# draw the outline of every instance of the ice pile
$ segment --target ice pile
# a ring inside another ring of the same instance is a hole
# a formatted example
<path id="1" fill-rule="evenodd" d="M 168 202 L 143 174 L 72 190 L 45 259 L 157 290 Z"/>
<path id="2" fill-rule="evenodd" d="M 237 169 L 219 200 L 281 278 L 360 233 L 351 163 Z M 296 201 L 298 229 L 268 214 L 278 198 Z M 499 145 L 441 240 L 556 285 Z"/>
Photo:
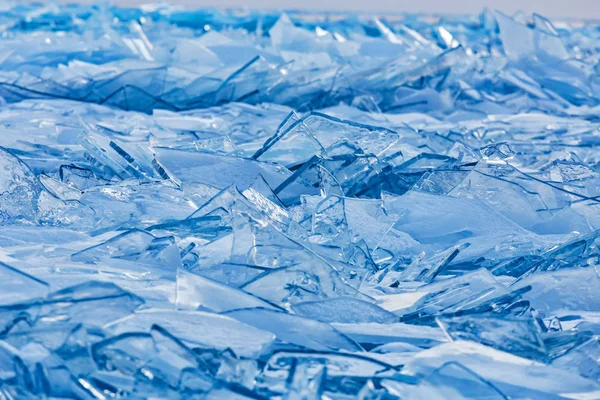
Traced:
<path id="1" fill-rule="evenodd" d="M 89 399 L 428 399 L 599 399 L 600 387 L 600 28 L 592 23 L 552 23 L 538 15 L 509 17 L 487 9 L 478 17 L 397 16 L 386 20 L 362 15 L 189 11 L 166 7 L 126 9 L 103 6 L 20 6 L 0 10 L 0 399 L 58 398 Z"/>

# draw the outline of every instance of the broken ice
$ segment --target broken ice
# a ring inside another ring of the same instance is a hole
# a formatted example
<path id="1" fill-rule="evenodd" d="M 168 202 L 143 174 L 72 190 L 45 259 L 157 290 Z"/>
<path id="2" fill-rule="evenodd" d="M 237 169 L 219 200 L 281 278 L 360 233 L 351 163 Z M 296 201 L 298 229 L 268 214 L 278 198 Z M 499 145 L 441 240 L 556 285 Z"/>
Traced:
<path id="1" fill-rule="evenodd" d="M 478 16 L 454 17 L 404 15 L 387 19 L 355 14 L 331 16 L 308 13 L 188 11 L 166 6 L 130 8 L 48 5 L 0 6 L 0 399 L 52 398 L 285 399 L 600 399 L 600 58 L 598 25 L 486 10 Z"/>

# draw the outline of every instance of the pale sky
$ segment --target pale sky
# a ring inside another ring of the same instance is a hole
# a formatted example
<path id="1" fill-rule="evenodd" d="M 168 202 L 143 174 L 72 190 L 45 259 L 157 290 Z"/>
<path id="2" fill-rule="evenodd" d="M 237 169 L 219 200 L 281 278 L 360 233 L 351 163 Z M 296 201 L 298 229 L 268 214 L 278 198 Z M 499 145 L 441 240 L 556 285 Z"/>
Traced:
<path id="1" fill-rule="evenodd" d="M 428 12 L 451 13 L 477 13 L 486 6 L 492 8 L 498 9 L 507 13 L 513 13 L 520 10 L 530 13 L 536 12 L 549 17 L 560 17 L 594 19 L 600 19 L 600 0 L 458 0 L 365 0 L 361 1 L 353 0 L 170 0 L 169 3 L 180 4 L 190 8 L 196 8 L 210 6 L 223 7 L 243 7 L 263 9 L 301 9 L 324 10 L 342 10 L 374 12 Z M 113 0 L 113 4 L 126 5 L 140 5 L 154 2 L 147 0 Z M 97 3 L 93 0 L 78 0 L 84 3 Z"/>

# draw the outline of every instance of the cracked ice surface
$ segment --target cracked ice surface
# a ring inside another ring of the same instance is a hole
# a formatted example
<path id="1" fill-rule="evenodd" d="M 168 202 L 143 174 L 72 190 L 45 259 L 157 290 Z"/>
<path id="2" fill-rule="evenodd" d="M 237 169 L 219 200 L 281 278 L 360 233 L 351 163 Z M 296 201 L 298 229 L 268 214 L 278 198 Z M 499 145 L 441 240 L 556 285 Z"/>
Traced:
<path id="1" fill-rule="evenodd" d="M 0 399 L 141 399 L 145 398 L 196 399 L 599 399 L 600 390 L 600 31 L 594 23 L 552 23 L 538 15 L 507 16 L 489 9 L 473 17 L 398 16 L 387 20 L 358 15 L 273 14 L 249 12 L 187 11 L 166 7 L 126 9 L 103 6 L 22 6 L 0 8 Z"/>

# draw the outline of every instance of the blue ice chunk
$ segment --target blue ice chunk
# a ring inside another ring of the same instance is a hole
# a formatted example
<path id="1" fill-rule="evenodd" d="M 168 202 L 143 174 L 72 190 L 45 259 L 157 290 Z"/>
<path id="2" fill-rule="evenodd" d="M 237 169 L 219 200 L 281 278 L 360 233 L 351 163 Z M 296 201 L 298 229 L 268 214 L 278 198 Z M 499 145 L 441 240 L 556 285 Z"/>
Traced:
<path id="1" fill-rule="evenodd" d="M 3 330 L 9 337 L 9 341 L 20 346 L 32 342 L 38 342 L 60 354 L 59 349 L 63 343 L 68 343 L 64 335 L 72 336 L 83 324 L 92 332 L 100 328 L 105 324 L 119 319 L 129 314 L 139 307 L 145 301 L 111 283 L 88 281 L 82 284 L 66 288 L 49 294 L 44 299 L 36 299 L 10 306 L 3 306 L 1 311 Z"/>
<path id="2" fill-rule="evenodd" d="M 297 314 L 309 318 L 315 319 L 322 322 L 331 323 L 335 322 L 340 323 L 371 323 L 387 324 L 397 322 L 398 318 L 393 314 L 375 305 L 358 299 L 341 297 L 313 302 L 295 303 L 291 308 Z"/>
<path id="3" fill-rule="evenodd" d="M 0 375 L 3 381 L 7 381 L 15 377 L 14 359 L 19 356 L 18 350 L 6 342 L 2 341 L 0 344 Z"/>
<path id="4" fill-rule="evenodd" d="M 346 296 L 357 296 L 362 297 L 358 291 L 344 281 L 340 274 L 331 264 L 308 249 L 300 247 L 294 249 L 286 249 L 286 254 L 295 254 L 295 259 L 286 266 L 266 270 L 244 284 L 241 289 L 278 305 L 292 304 L 297 302 L 324 299 L 329 297 Z"/>
<path id="5" fill-rule="evenodd" d="M 0 304 L 5 305 L 14 304 L 33 299 L 46 297 L 50 290 L 49 284 L 7 264 L 0 262 L 0 280 L 2 287 L 2 295 L 0 298 Z"/>
<path id="6" fill-rule="evenodd" d="M 151 309 L 132 314 L 110 324 L 105 327 L 116 334 L 134 331 L 149 332 L 154 324 L 158 324 L 185 343 L 192 347 L 213 348 L 220 350 L 231 348 L 237 355 L 245 357 L 256 357 L 275 339 L 273 334 L 225 316 L 212 313 L 197 311 L 182 311 Z M 172 318 L 175 314 L 180 318 Z"/>
<path id="7" fill-rule="evenodd" d="M 509 58 L 515 59 L 532 56 L 538 52 L 544 55 L 556 58 L 560 60 L 569 57 L 559 36 L 550 22 L 540 17 L 536 18 L 536 25 L 534 29 L 529 28 L 496 10 L 496 17 L 499 27 L 504 49 Z"/>
<path id="8" fill-rule="evenodd" d="M 580 269 L 568 269 L 555 271 L 539 272 L 517 282 L 511 287 L 514 291 L 525 287 L 530 290 L 523 296 L 538 310 L 548 315 L 576 315 L 580 312 L 597 311 L 597 301 L 594 292 L 599 282 L 599 278 L 594 268 L 582 268 Z"/>
<path id="9" fill-rule="evenodd" d="M 322 352 L 288 352 L 284 351 L 273 355 L 268 361 L 265 371 L 265 375 L 270 374 L 274 375 L 281 370 L 289 369 L 295 363 L 303 362 L 309 364 L 315 364 L 315 366 L 325 366 L 329 371 L 328 376 L 368 377 L 394 368 L 390 365 L 373 358 L 341 352 L 340 353 Z"/>
<path id="10" fill-rule="evenodd" d="M 89 281 L 82 284 L 69 287 L 50 293 L 46 299 L 41 305 L 40 316 L 42 324 L 51 324 L 53 320 L 62 323 L 70 322 L 85 323 L 99 327 L 128 315 L 144 303 L 144 300 L 112 283 Z"/>
<path id="11" fill-rule="evenodd" d="M 387 380 L 381 384 L 390 392 L 396 394 L 401 394 L 407 397 L 424 397 L 431 398 L 449 396 L 458 399 L 472 399 L 480 397 L 488 399 L 504 400 L 508 398 L 493 384 L 459 363 L 451 361 L 441 366 L 424 377 L 420 381 L 415 384 L 407 384 L 402 382 Z"/>
<path id="12" fill-rule="evenodd" d="M 361 349 L 359 345 L 327 324 L 306 318 L 285 313 L 280 311 L 261 308 L 250 308 L 225 312 L 225 315 L 234 318 L 263 330 L 274 333 L 277 339 L 310 349 L 323 351 L 328 350 L 337 350 L 358 351 Z"/>
<path id="13" fill-rule="evenodd" d="M 199 265 L 198 268 L 192 268 L 195 274 L 206 277 L 215 281 L 226 284 L 231 287 L 240 287 L 254 278 L 267 270 L 268 268 L 245 264 L 229 263 L 217 263 L 217 264 L 207 268 L 201 268 Z"/>
<path id="14" fill-rule="evenodd" d="M 587 378 L 597 380 L 600 373 L 599 356 L 599 347 L 598 338 L 596 336 L 582 344 L 571 349 L 563 355 L 552 361 L 552 365 L 574 371 Z"/>
<path id="15" fill-rule="evenodd" d="M 547 360 L 547 352 L 543 341 L 541 328 L 533 318 L 514 319 L 472 316 L 457 316 L 455 317 L 440 317 L 436 320 L 440 326 L 453 340 L 469 340 L 481 343 L 491 347 L 527 358 L 542 361 Z"/>
<path id="16" fill-rule="evenodd" d="M 205 370 L 204 366 L 192 351 L 168 332 L 156 324 L 151 329 L 151 333 L 127 333 L 119 335 L 94 343 L 91 349 L 91 354 L 99 370 L 110 371 L 118 371 L 121 375 L 136 377 L 136 392 L 156 393 L 156 390 L 169 392 L 181 389 L 181 381 L 184 374 L 195 373 L 198 378 L 203 378 L 204 387 L 197 388 L 207 392 L 212 386 L 212 377 L 209 371 Z"/>
<path id="17" fill-rule="evenodd" d="M 326 380 L 326 369 L 322 368 L 316 371 L 309 365 L 305 363 L 296 363 L 288 378 L 290 382 L 288 386 L 288 397 L 295 398 L 317 397 L 322 395 Z"/>
<path id="18" fill-rule="evenodd" d="M 360 390 L 366 377 L 377 375 L 385 376 L 393 374 L 394 370 L 393 366 L 379 360 L 365 356 L 346 353 L 318 352 L 298 352 L 283 351 L 275 354 L 269 359 L 260 378 L 263 388 L 274 394 L 290 392 L 295 393 L 298 389 L 311 390 L 322 390 L 342 379 L 349 383 L 345 391 L 354 394 Z M 281 376 L 287 377 L 286 381 L 291 382 L 296 381 L 295 384 L 282 384 Z M 314 385 L 320 382 L 324 385 Z"/>
<path id="19" fill-rule="evenodd" d="M 386 294 L 379 296 L 380 306 L 400 316 L 402 322 L 408 322 L 433 323 L 432 318 L 443 314 L 466 313 L 470 310 L 476 311 L 481 306 L 488 312 L 495 312 L 503 315 L 510 312 L 511 307 L 520 297 L 518 290 L 513 294 L 503 285 L 496 281 L 493 275 L 483 268 L 449 279 L 442 280 L 430 284 L 421 286 L 406 293 Z"/>
<path id="20" fill-rule="evenodd" d="M 97 262 L 106 257 L 117 258 L 134 259 L 139 256 L 148 245 L 155 239 L 153 235 L 147 232 L 138 229 L 134 229 L 116 236 L 103 243 L 97 245 L 80 251 L 72 255 L 72 260 L 90 263 Z"/>
<path id="21" fill-rule="evenodd" d="M 384 205 L 388 215 L 392 215 L 396 221 L 396 229 L 406 232 L 421 243 L 430 244 L 456 243 L 461 240 L 471 240 L 479 236 L 496 236 L 521 234 L 526 236 L 527 232 L 505 217 L 497 213 L 483 202 L 476 199 L 443 196 L 411 191 L 402 196 L 384 195 Z"/>
<path id="22" fill-rule="evenodd" d="M 365 153 L 381 156 L 398 141 L 399 137 L 396 132 L 383 128 L 359 124 L 349 121 L 345 121 L 323 114 L 314 112 L 295 122 L 281 133 L 278 132 L 265 143 L 265 147 L 255 154 L 255 158 L 277 162 L 287 166 L 293 166 L 305 161 L 315 155 L 325 156 L 329 154 L 333 146 L 341 142 L 345 142 L 359 148 Z"/>
<path id="23" fill-rule="evenodd" d="M 460 244 L 438 253 L 426 259 L 417 259 L 407 266 L 406 268 L 399 277 L 400 280 L 407 281 L 418 281 L 430 283 L 436 279 L 462 251 L 470 246 L 470 242 L 464 242 Z"/>
<path id="24" fill-rule="evenodd" d="M 598 390 L 597 383 L 582 377 L 577 374 L 566 371 L 540 363 L 534 362 L 472 342 L 463 341 L 448 343 L 426 350 L 404 366 L 403 372 L 409 374 L 428 374 L 449 362 L 458 362 L 491 384 L 506 396 L 519 396 L 525 393 L 529 396 L 548 397 L 575 396 L 579 393 L 583 392 L 596 394 Z"/>
<path id="25" fill-rule="evenodd" d="M 37 201 L 41 193 L 42 189 L 36 177 L 26 164 L 13 154 L 7 149 L 0 147 L 0 170 L 2 171 L 0 177 L 0 213 L 3 224 L 9 223 L 15 220 L 35 220 L 37 209 Z"/>
<path id="26" fill-rule="evenodd" d="M 278 309 L 267 302 L 242 291 L 201 276 L 189 273 L 184 271 L 179 271 L 177 278 L 177 305 L 179 309 L 207 309 L 219 313 L 242 308 L 260 307 L 270 309 Z"/>
<path id="27" fill-rule="evenodd" d="M 188 152 L 173 150 L 166 148 L 155 148 L 157 160 L 179 179 L 185 182 L 194 181 L 217 186 L 222 188 L 236 183 L 242 189 L 249 187 L 260 174 L 270 186 L 276 187 L 289 177 L 290 173 L 282 167 L 274 164 L 264 163 L 246 159 L 199 152 Z"/>
<path id="28" fill-rule="evenodd" d="M 366 348 L 371 348 L 378 346 L 394 343 L 404 343 L 422 348 L 428 348 L 447 341 L 446 337 L 440 329 L 431 327 L 411 325 L 400 323 L 383 324 L 371 323 L 332 323 L 332 326 Z"/>

